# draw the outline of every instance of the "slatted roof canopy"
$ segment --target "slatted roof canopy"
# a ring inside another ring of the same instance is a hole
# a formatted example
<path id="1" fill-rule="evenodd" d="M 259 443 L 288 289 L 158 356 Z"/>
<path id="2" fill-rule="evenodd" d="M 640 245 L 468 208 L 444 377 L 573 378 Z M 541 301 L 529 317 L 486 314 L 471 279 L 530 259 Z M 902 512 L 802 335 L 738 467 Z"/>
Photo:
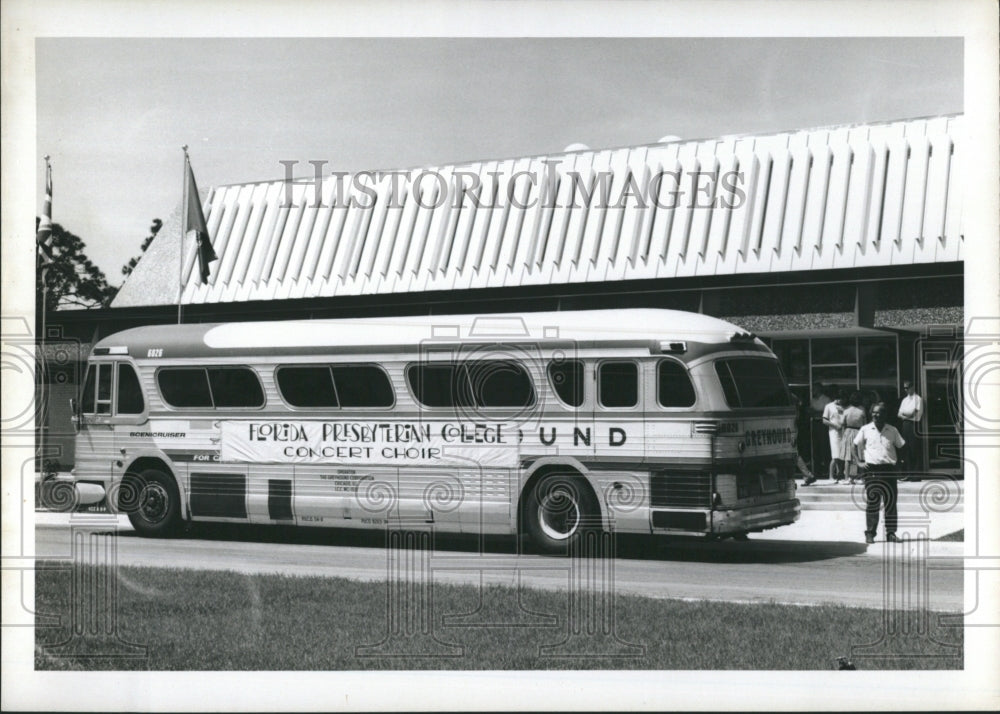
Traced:
<path id="1" fill-rule="evenodd" d="M 962 259 L 960 154 L 961 115 L 869 124 L 446 165 L 399 172 L 365 172 L 337 179 L 265 182 L 219 187 L 209 192 L 205 215 L 218 261 L 212 263 L 209 283 L 201 284 L 192 239 L 185 241 L 182 302 L 188 304 L 420 292 L 424 291 L 826 269 L 956 261 Z M 113 305 L 171 304 L 177 300 L 177 235 L 147 252 Z"/>

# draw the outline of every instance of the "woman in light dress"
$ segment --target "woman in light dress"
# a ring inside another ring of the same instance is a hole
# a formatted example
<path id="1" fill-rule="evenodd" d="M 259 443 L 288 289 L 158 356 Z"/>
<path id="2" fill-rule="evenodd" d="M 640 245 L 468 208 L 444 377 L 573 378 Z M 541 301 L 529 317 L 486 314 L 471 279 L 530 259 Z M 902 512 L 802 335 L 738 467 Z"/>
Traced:
<path id="1" fill-rule="evenodd" d="M 862 401 L 860 392 L 856 391 L 850 395 L 849 404 L 843 412 L 843 428 L 840 441 L 840 458 L 844 461 L 845 475 L 849 480 L 848 484 L 854 484 L 858 476 L 858 465 L 856 461 L 853 446 L 854 439 L 861 427 L 865 424 L 866 418 L 865 412 L 861 406 Z"/>
<path id="2" fill-rule="evenodd" d="M 823 422 L 828 428 L 831 458 L 830 474 L 835 482 L 839 483 L 844 474 L 844 462 L 841 454 L 843 423 L 843 415 L 844 407 L 847 401 L 847 393 L 841 388 L 837 393 L 836 399 L 825 406 L 822 418 Z"/>

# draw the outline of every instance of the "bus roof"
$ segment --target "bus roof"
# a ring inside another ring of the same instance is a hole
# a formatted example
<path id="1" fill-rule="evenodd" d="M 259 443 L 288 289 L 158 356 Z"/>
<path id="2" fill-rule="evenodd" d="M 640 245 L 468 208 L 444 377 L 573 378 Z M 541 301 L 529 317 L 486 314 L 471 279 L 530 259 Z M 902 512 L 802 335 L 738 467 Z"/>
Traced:
<path id="1" fill-rule="evenodd" d="M 566 341 L 591 345 L 605 343 L 638 345 L 661 341 L 679 341 L 710 344 L 726 343 L 735 335 L 746 335 L 741 328 L 715 317 L 673 310 L 641 308 L 554 312 L 415 316 L 396 317 L 159 325 L 129 329 L 106 337 L 95 345 L 95 354 L 124 353 L 141 358 L 151 354 L 148 350 L 160 350 L 163 357 L 205 357 L 252 352 L 289 352 L 299 349 L 311 353 L 323 348 L 332 348 L 336 351 L 411 348 L 431 342 L 505 342 L 518 343 Z M 762 345 L 757 339 L 746 343 Z"/>

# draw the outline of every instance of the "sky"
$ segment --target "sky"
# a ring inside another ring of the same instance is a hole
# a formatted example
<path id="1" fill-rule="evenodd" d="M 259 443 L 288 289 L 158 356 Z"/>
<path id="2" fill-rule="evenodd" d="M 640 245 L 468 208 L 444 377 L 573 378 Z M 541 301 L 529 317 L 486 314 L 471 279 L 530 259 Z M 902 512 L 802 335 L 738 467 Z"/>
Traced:
<path id="1" fill-rule="evenodd" d="M 182 200 L 183 145 L 187 143 L 199 187 L 275 179 L 284 176 L 282 161 L 301 161 L 295 175 L 311 175 L 310 160 L 327 161 L 326 171 L 399 168 L 557 152 L 578 141 L 594 148 L 650 143 L 668 134 L 691 139 L 963 112 L 963 42 L 961 38 L 511 38 L 189 39 L 41 38 L 36 41 L 37 153 L 51 155 L 54 187 L 53 220 L 83 238 L 89 255 L 115 285 L 122 281 L 120 267 L 139 251 L 153 218 L 167 219 Z M 38 207 L 40 211 L 43 172 L 39 170 Z"/>

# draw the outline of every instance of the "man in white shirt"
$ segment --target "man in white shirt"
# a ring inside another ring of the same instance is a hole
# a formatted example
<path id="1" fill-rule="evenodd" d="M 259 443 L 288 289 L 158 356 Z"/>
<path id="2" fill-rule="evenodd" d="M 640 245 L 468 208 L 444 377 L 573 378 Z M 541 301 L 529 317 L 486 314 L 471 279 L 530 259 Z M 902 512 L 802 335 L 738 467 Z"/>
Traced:
<path id="1" fill-rule="evenodd" d="M 901 454 L 901 463 L 905 472 L 912 475 L 921 471 L 921 456 L 917 436 L 919 424 L 922 418 L 924 408 L 922 398 L 916 393 L 912 380 L 904 380 L 903 386 L 905 395 L 900 404 L 898 416 L 901 421 L 901 433 L 906 445 Z"/>
<path id="2" fill-rule="evenodd" d="M 865 472 L 864 482 L 866 502 L 866 543 L 872 544 L 877 530 L 881 503 L 884 499 L 886 541 L 899 542 L 896 535 L 898 490 L 896 477 L 897 449 L 902 448 L 906 442 L 896 429 L 885 421 L 885 404 L 881 402 L 872 407 L 872 421 L 861 428 L 854 440 L 857 461 L 864 464 Z"/>

